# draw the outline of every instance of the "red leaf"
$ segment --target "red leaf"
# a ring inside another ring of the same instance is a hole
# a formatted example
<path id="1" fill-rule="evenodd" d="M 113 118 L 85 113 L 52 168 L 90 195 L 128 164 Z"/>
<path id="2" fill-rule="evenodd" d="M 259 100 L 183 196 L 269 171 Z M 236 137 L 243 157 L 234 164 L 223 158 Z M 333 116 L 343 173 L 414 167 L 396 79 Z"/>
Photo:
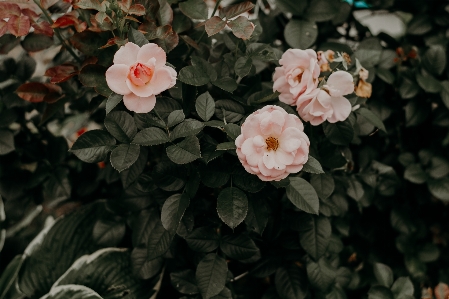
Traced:
<path id="1" fill-rule="evenodd" d="M 59 83 L 64 82 L 68 80 L 72 77 L 78 74 L 78 69 L 75 65 L 69 64 L 61 64 L 63 65 L 56 66 L 49 69 L 45 72 L 45 76 L 47 76 L 51 77 L 50 83 Z"/>
<path id="2" fill-rule="evenodd" d="M 170 26 L 169 30 L 167 32 L 163 38 L 159 38 L 155 40 L 156 45 L 157 44 L 165 50 L 163 51 L 169 52 L 175 48 L 178 45 L 179 41 L 179 37 L 175 31 L 174 31 L 170 25 L 166 25 L 162 27 Z"/>
<path id="3" fill-rule="evenodd" d="M 0 19 L 0 36 L 2 36 L 6 33 L 8 28 L 7 29 L 7 24 L 4 20 Z"/>
<path id="4" fill-rule="evenodd" d="M 25 8 L 21 10 L 21 13 L 26 16 L 29 17 L 31 22 L 36 22 L 40 17 L 41 16 L 34 11 L 30 9 L 26 8 Z"/>
<path id="5" fill-rule="evenodd" d="M 52 29 L 50 24 L 46 21 L 44 21 L 37 23 L 33 23 L 32 26 L 35 30 L 34 32 L 37 34 L 42 34 L 47 36 L 52 37 L 54 33 L 53 29 Z"/>
<path id="6" fill-rule="evenodd" d="M 222 17 L 226 16 L 227 19 L 230 19 L 248 11 L 254 8 L 255 6 L 254 4 L 248 1 L 241 3 L 227 7 L 223 8 L 220 12 L 220 16 Z"/>
<path id="7" fill-rule="evenodd" d="M 46 9 L 57 3 L 60 0 L 40 0 L 40 5 Z"/>
<path id="8" fill-rule="evenodd" d="M 127 42 L 125 40 L 121 39 L 122 38 L 116 36 L 108 40 L 106 44 L 103 46 L 99 48 L 102 49 L 115 45 L 123 45 Z"/>
<path id="9" fill-rule="evenodd" d="M 41 83 L 35 82 L 31 82 L 29 83 L 25 83 L 19 86 L 16 92 L 18 96 L 27 101 L 34 103 L 36 103 L 44 101 L 44 97 L 48 94 L 51 92 L 50 91 L 47 86 Z"/>
<path id="10" fill-rule="evenodd" d="M 128 13 L 131 14 L 139 16 L 141 16 L 145 15 L 145 7 L 143 5 L 139 4 L 135 4 L 130 7 Z"/>
<path id="11" fill-rule="evenodd" d="M 85 60 L 82 64 L 81 68 L 85 68 L 83 67 L 89 64 L 96 64 L 98 62 L 98 58 L 94 56 L 90 57 L 86 59 Z"/>
<path id="12" fill-rule="evenodd" d="M 131 7 L 132 1 L 133 0 L 123 0 L 119 2 L 118 3 L 118 4 L 123 11 L 128 12 L 130 7 Z"/>
<path id="13" fill-rule="evenodd" d="M 226 21 L 222 20 L 220 17 L 216 16 L 214 16 L 206 21 L 205 25 L 205 29 L 209 37 L 219 32 L 223 29 L 224 29 L 226 25 Z"/>
<path id="14" fill-rule="evenodd" d="M 27 16 L 21 15 L 23 16 L 11 16 L 8 21 L 8 28 L 11 34 L 15 35 L 17 37 L 27 35 L 31 26 L 30 24 L 30 20 Z"/>
<path id="15" fill-rule="evenodd" d="M 100 11 L 103 9 L 99 0 L 78 0 L 73 2 L 73 4 L 78 7 L 84 9 L 94 9 L 98 11 Z"/>
<path id="16" fill-rule="evenodd" d="M 234 35 L 239 38 L 246 40 L 250 38 L 254 30 L 255 26 L 252 22 L 249 21 L 246 17 L 242 16 L 241 16 L 230 22 L 229 21 L 228 25 L 232 30 Z"/>
<path id="17" fill-rule="evenodd" d="M 435 288 L 434 292 L 436 299 L 447 299 L 449 295 L 449 287 L 447 284 L 443 283 L 440 282 Z"/>
<path id="18" fill-rule="evenodd" d="M 187 35 L 179 35 L 187 44 L 198 50 L 200 50 L 200 49 L 197 43 L 191 38 Z"/>
<path id="19" fill-rule="evenodd" d="M 17 17 L 21 15 L 21 10 L 19 6 L 17 4 L 11 3 L 0 2 L 0 19 L 8 18 L 12 16 L 17 16 Z"/>
<path id="20" fill-rule="evenodd" d="M 81 22 L 78 17 L 78 13 L 75 11 L 71 11 L 73 12 L 68 13 L 63 16 L 62 16 L 55 21 L 51 27 L 54 28 L 62 28 L 73 25 L 77 31 L 77 32 L 81 32 L 85 30 L 87 27 L 87 23 L 85 22 Z"/>

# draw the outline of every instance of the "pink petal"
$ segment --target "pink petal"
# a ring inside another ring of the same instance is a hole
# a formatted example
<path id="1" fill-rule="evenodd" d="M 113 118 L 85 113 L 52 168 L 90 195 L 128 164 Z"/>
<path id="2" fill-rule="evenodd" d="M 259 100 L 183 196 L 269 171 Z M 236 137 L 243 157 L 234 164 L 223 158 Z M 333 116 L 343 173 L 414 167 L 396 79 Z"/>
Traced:
<path id="1" fill-rule="evenodd" d="M 137 61 L 141 62 L 142 63 L 147 63 L 151 58 L 155 58 L 156 62 L 156 68 L 160 67 L 165 66 L 166 62 L 166 54 L 164 50 L 156 44 L 152 43 L 148 43 L 141 47 L 137 55 Z"/>
<path id="2" fill-rule="evenodd" d="M 331 74 L 328 79 L 327 82 L 327 86 L 329 90 L 330 95 L 333 97 L 338 97 L 352 93 L 354 90 L 354 86 L 353 79 L 352 75 L 347 72 L 343 71 L 338 71 L 336 72 Z"/>
<path id="3" fill-rule="evenodd" d="M 126 83 L 129 70 L 128 66 L 124 64 L 115 64 L 108 68 L 106 72 L 106 80 L 108 85 L 111 90 L 118 94 L 125 95 L 131 93 L 131 91 L 128 87 Z"/>
<path id="4" fill-rule="evenodd" d="M 301 165 L 290 165 L 286 166 L 286 172 L 291 173 L 296 173 L 303 169 L 303 164 L 299 164 Z"/>
<path id="5" fill-rule="evenodd" d="M 276 169 L 285 169 L 285 166 L 293 163 L 295 157 L 291 152 L 287 152 L 285 151 L 281 148 L 280 148 L 276 150 L 275 155 L 275 159 L 278 165 L 282 165 L 282 167 Z"/>
<path id="6" fill-rule="evenodd" d="M 296 150 L 301 146 L 301 142 L 302 132 L 298 129 L 293 127 L 289 127 L 284 130 L 279 138 L 280 148 L 285 151 L 288 152 L 292 152 Z"/>
<path id="7" fill-rule="evenodd" d="M 148 97 L 152 95 L 155 95 L 153 88 L 154 87 L 150 84 L 146 84 L 141 86 L 135 85 L 128 79 L 126 79 L 126 83 L 131 92 L 140 97 Z"/>
<path id="8" fill-rule="evenodd" d="M 140 97 L 136 95 L 131 93 L 132 94 L 124 95 L 123 100 L 124 104 L 128 110 L 133 111 L 137 113 L 147 113 L 151 111 L 154 107 L 156 103 L 156 97 L 153 95 L 146 97 Z"/>
<path id="9" fill-rule="evenodd" d="M 266 151 L 263 155 L 263 162 L 267 169 L 273 169 L 277 163 L 276 163 L 273 151 Z"/>
<path id="10" fill-rule="evenodd" d="M 305 130 L 302 122 L 297 116 L 292 114 L 288 114 L 285 119 L 284 128 L 284 130 L 288 128 L 289 127 L 294 127 L 301 131 Z"/>
<path id="11" fill-rule="evenodd" d="M 245 139 L 244 140 L 243 134 L 239 135 L 235 140 L 235 144 L 237 148 L 241 148 L 242 145 Z"/>
<path id="12" fill-rule="evenodd" d="M 154 94 L 158 94 L 174 86 L 176 82 L 176 72 L 173 73 L 171 70 L 175 71 L 170 67 L 164 66 L 163 67 L 157 68 L 155 70 L 155 74 L 154 72 L 153 77 L 150 82 L 149 85 L 151 85 L 153 90 Z M 173 82 L 174 79 L 174 84 Z"/>
<path id="13" fill-rule="evenodd" d="M 338 121 L 344 121 L 349 115 L 351 113 L 352 107 L 349 101 L 344 97 L 332 97 L 332 99 L 331 104 L 333 108 L 333 112 L 332 116 L 327 119 L 330 123 L 334 123 Z"/>
<path id="14" fill-rule="evenodd" d="M 241 127 L 241 131 L 245 139 L 259 135 L 262 135 L 260 128 L 260 126 L 259 115 L 255 114 L 250 114 L 247 118 L 244 123 Z"/>
<path id="15" fill-rule="evenodd" d="M 242 153 L 246 156 L 247 163 L 251 166 L 257 166 L 259 162 L 259 160 L 261 160 L 262 153 L 259 153 L 253 143 L 253 138 L 247 138 L 243 143 L 241 149 Z"/>
<path id="16" fill-rule="evenodd" d="M 137 56 L 140 49 L 140 47 L 132 42 L 128 42 L 115 53 L 114 58 L 113 60 L 114 64 L 124 64 L 130 67 L 133 65 L 137 62 Z"/>

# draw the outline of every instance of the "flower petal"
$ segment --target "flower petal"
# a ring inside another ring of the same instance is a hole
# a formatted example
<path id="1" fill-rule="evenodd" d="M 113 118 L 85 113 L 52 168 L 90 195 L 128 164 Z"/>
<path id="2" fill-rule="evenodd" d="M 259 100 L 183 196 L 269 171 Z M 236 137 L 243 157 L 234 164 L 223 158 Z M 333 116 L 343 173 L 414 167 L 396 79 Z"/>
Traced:
<path id="1" fill-rule="evenodd" d="M 338 97 L 352 93 L 354 90 L 354 86 L 353 79 L 352 75 L 347 72 L 343 71 L 338 71 L 336 72 L 331 74 L 328 79 L 327 82 L 327 86 L 329 90 L 329 94 L 333 97 Z"/>
<path id="2" fill-rule="evenodd" d="M 165 66 L 166 62 L 166 54 L 164 50 L 156 44 L 152 43 L 148 43 L 148 44 L 143 45 L 140 49 L 137 55 L 137 61 L 143 63 L 147 63 L 151 58 L 155 58 L 156 62 L 156 68 L 160 67 Z"/>
<path id="3" fill-rule="evenodd" d="M 331 104 L 333 108 L 333 112 L 332 116 L 327 119 L 330 123 L 334 123 L 338 121 L 344 121 L 349 115 L 351 113 L 352 107 L 349 101 L 344 97 L 332 97 L 332 99 Z"/>
<path id="4" fill-rule="evenodd" d="M 287 152 L 292 152 L 298 149 L 301 145 L 302 140 L 301 142 L 302 132 L 298 129 L 293 127 L 289 127 L 284 130 L 279 138 L 279 142 L 280 146 L 281 149 Z"/>
<path id="5" fill-rule="evenodd" d="M 137 113 L 147 113 L 151 111 L 154 107 L 156 103 L 156 97 L 153 95 L 146 97 L 140 97 L 136 95 L 131 93 L 132 94 L 124 95 L 123 100 L 124 104 L 128 110 L 133 111 Z"/>
<path id="6" fill-rule="evenodd" d="M 137 61 L 137 56 L 140 49 L 140 47 L 132 42 L 128 42 L 115 53 L 113 61 L 114 64 L 124 64 L 130 67 L 130 66 L 134 65 Z"/>
<path id="7" fill-rule="evenodd" d="M 141 86 L 135 85 L 128 79 L 127 78 L 126 83 L 131 92 L 140 97 L 148 97 L 152 95 L 155 95 L 152 84 L 146 84 Z"/>
<path id="8" fill-rule="evenodd" d="M 129 70 L 128 66 L 124 64 L 115 64 L 113 65 L 107 69 L 106 74 L 106 81 L 108 85 L 111 90 L 118 94 L 125 95 L 131 93 L 131 91 L 127 85 L 126 83 Z"/>
<path id="9" fill-rule="evenodd" d="M 159 94 L 164 91 L 172 87 L 176 84 L 176 73 L 171 67 L 163 66 L 159 68 L 156 68 L 152 78 L 149 84 L 150 86 L 151 84 L 154 94 Z"/>
<path id="10" fill-rule="evenodd" d="M 292 161 L 293 163 L 295 157 L 291 152 L 287 152 L 285 151 L 281 148 L 280 148 L 276 150 L 275 155 L 275 159 L 277 163 L 277 166 L 282 166 L 280 167 L 276 167 L 276 169 L 285 169 L 285 166 L 288 165 L 292 164 Z"/>

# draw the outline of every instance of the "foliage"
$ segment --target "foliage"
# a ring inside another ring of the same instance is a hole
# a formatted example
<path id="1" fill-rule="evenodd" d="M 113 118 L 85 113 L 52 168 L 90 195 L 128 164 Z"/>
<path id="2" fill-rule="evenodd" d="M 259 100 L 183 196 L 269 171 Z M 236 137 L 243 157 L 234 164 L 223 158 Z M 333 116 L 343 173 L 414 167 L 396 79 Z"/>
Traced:
<path id="1" fill-rule="evenodd" d="M 199 0 L 78 0 L 66 1 L 36 0 L 28 3 L 0 2 L 0 175 L 0 244 L 1 254 L 0 299 L 37 298 L 214 298 L 328 298 L 447 298 L 449 293 L 447 204 L 449 200 L 449 90 L 448 53 L 449 7 L 446 1 L 352 1 L 328 0 L 226 1 L 226 5 Z M 273 92 L 273 74 L 283 53 L 290 48 L 331 50 L 337 53 L 329 68 L 346 68 L 355 78 L 356 92 L 348 97 L 353 110 L 345 121 L 314 126 L 304 121 L 304 131 L 310 139 L 310 157 L 301 172 L 282 180 L 265 182 L 244 170 L 237 157 L 235 140 L 241 134 L 241 125 L 250 114 L 267 105 L 276 105 L 297 116 L 296 110 L 280 101 L 278 92 Z M 156 106 L 149 113 L 134 113 L 125 107 L 122 96 L 111 91 L 104 74 L 113 63 L 114 55 L 128 41 L 141 46 L 153 42 L 167 52 L 167 66 L 177 70 L 177 84 L 156 97 Z M 362 67 L 370 72 L 365 79 Z"/>

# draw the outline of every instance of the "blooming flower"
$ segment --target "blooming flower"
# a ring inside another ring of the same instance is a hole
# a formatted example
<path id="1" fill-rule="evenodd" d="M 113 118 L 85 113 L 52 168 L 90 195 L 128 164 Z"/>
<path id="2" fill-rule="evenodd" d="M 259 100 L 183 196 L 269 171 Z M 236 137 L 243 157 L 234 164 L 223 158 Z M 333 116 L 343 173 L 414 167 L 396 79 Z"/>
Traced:
<path id="1" fill-rule="evenodd" d="M 349 115 L 351 111 L 351 103 L 343 96 L 352 93 L 354 90 L 354 85 L 352 75 L 344 71 L 338 71 L 331 74 L 322 89 L 317 89 L 309 94 L 299 97 L 296 103 L 298 113 L 304 121 L 308 121 L 313 125 L 318 125 L 327 120 L 328 122 L 333 123 L 345 120 Z"/>
<path id="2" fill-rule="evenodd" d="M 331 70 L 329 63 L 334 61 L 334 51 L 330 50 L 328 50 L 324 52 L 322 51 L 318 51 L 317 54 L 318 64 L 320 67 L 321 72 L 326 72 Z"/>
<path id="3" fill-rule="evenodd" d="M 124 95 L 123 101 L 127 109 L 139 113 L 146 113 L 150 111 L 154 108 L 156 101 L 156 95 L 174 86 L 176 82 L 177 72 L 172 68 L 165 65 L 166 61 L 166 54 L 163 49 L 154 43 L 150 43 L 140 47 L 134 43 L 128 42 L 116 52 L 113 60 L 114 64 L 106 71 L 106 80 L 108 85 L 111 90 L 118 94 Z"/>
<path id="4" fill-rule="evenodd" d="M 269 105 L 256 111 L 247 117 L 241 128 L 241 133 L 235 141 L 238 157 L 244 167 L 249 173 L 257 175 L 262 181 L 278 181 L 285 178 L 291 173 L 295 173 L 299 172 L 307 161 L 308 157 L 310 142 L 308 137 L 303 131 L 304 127 L 300 119 L 296 116 L 288 113 L 279 106 Z"/>
<path id="5" fill-rule="evenodd" d="M 273 90 L 280 92 L 279 100 L 290 105 L 295 105 L 297 97 L 309 93 L 316 89 L 318 84 L 318 77 L 320 73 L 320 67 L 318 63 L 317 55 L 315 51 L 310 49 L 305 50 L 295 49 L 289 49 L 284 53 L 279 61 L 281 66 L 276 68 L 273 78 L 274 83 Z"/>

